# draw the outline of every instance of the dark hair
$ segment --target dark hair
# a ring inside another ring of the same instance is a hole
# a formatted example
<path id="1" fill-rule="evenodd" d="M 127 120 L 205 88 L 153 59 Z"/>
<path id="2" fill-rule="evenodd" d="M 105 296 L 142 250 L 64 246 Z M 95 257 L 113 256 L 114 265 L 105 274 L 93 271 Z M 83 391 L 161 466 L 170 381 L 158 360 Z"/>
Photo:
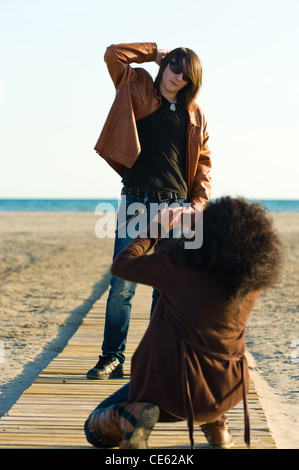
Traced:
<path id="1" fill-rule="evenodd" d="M 270 287 L 278 280 L 283 261 L 282 248 L 280 240 L 273 227 L 272 217 L 260 203 L 256 202 L 250 204 L 243 198 L 222 197 L 214 202 L 209 202 L 203 213 L 203 246 L 198 249 L 185 249 L 183 238 L 176 245 L 173 254 L 177 261 L 198 268 L 213 281 L 220 285 L 228 291 L 230 298 L 241 300 L 251 291 L 258 291 Z"/>
<path id="2" fill-rule="evenodd" d="M 186 86 L 177 93 L 177 100 L 186 110 L 195 99 L 202 85 L 202 69 L 200 61 L 196 53 L 190 49 L 181 47 L 171 51 L 162 59 L 159 71 L 155 80 L 154 85 L 157 90 L 159 89 L 163 73 L 169 62 L 174 59 L 186 72 L 190 80 Z"/>

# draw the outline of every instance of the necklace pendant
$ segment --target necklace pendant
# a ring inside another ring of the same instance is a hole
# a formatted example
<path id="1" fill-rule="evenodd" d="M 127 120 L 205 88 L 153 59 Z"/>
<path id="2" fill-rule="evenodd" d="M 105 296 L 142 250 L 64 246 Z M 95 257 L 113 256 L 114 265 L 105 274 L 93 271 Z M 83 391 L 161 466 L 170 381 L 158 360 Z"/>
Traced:
<path id="1" fill-rule="evenodd" d="M 170 106 L 170 110 L 173 111 L 177 110 L 176 109 L 176 107 L 174 103 L 173 102 Z"/>

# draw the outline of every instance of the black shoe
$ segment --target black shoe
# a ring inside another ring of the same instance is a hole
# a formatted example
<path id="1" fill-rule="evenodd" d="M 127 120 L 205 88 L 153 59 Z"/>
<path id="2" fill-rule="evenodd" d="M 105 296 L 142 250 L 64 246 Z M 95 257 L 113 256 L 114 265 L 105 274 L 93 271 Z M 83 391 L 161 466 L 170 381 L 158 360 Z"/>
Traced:
<path id="1" fill-rule="evenodd" d="M 92 379 L 106 380 L 107 379 L 116 379 L 123 378 L 123 365 L 119 361 L 119 360 L 112 356 L 99 356 L 99 360 L 95 367 L 87 372 L 87 378 Z"/>

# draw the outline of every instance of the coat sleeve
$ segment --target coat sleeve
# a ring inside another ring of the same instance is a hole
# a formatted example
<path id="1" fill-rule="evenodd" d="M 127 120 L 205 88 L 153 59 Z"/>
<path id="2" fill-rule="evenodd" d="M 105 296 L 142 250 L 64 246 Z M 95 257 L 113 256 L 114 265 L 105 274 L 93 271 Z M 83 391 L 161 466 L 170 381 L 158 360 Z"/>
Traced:
<path id="1" fill-rule="evenodd" d="M 130 65 L 132 63 L 141 63 L 155 61 L 157 53 L 157 47 L 156 43 L 149 43 L 136 43 L 112 45 L 107 48 L 104 58 L 108 68 L 111 77 L 114 83 L 116 89 L 126 83 L 137 79 L 138 71 L 134 70 Z"/>
<path id="2" fill-rule="evenodd" d="M 117 277 L 133 282 L 148 285 L 162 290 L 169 272 L 168 263 L 164 263 L 165 254 L 157 252 L 159 253 L 146 254 L 157 243 L 158 239 L 142 238 L 137 237 L 125 248 L 118 254 L 113 263 L 111 269 L 111 273 Z"/>

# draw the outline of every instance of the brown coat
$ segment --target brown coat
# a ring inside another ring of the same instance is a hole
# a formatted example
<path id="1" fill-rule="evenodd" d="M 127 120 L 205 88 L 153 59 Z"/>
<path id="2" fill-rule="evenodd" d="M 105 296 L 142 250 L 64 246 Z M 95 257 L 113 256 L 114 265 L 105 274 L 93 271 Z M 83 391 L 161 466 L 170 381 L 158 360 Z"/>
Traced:
<path id="1" fill-rule="evenodd" d="M 142 63 L 156 60 L 157 48 L 156 43 L 133 43 L 108 46 L 105 55 L 105 59 L 110 74 L 116 88 L 116 95 L 115 99 L 96 145 L 95 149 L 122 177 L 125 167 L 130 168 L 139 156 L 141 150 L 136 125 L 136 121 L 147 116 L 157 110 L 162 102 L 160 94 L 155 90 L 152 78 L 144 68 L 131 68 L 130 63 Z M 189 194 L 188 195 L 190 203 L 207 203 L 211 193 L 211 178 L 209 174 L 211 167 L 210 151 L 207 142 L 209 138 L 206 121 L 203 112 L 194 101 L 189 110 L 189 120 L 187 132 L 186 165 L 186 174 Z"/>
<path id="2" fill-rule="evenodd" d="M 152 286 L 158 289 L 161 295 L 148 328 L 132 359 L 130 390 L 130 401 L 138 401 L 153 402 L 166 412 L 195 423 L 213 422 L 247 396 L 248 388 L 248 367 L 244 357 L 245 345 L 245 327 L 248 316 L 258 296 L 257 292 L 250 293 L 240 306 L 227 301 L 227 293 L 212 283 L 198 269 L 175 264 L 167 252 L 158 252 L 148 255 L 144 255 L 156 242 L 152 239 L 136 238 L 118 256 L 112 265 L 112 273 L 121 278 L 131 281 Z"/>

